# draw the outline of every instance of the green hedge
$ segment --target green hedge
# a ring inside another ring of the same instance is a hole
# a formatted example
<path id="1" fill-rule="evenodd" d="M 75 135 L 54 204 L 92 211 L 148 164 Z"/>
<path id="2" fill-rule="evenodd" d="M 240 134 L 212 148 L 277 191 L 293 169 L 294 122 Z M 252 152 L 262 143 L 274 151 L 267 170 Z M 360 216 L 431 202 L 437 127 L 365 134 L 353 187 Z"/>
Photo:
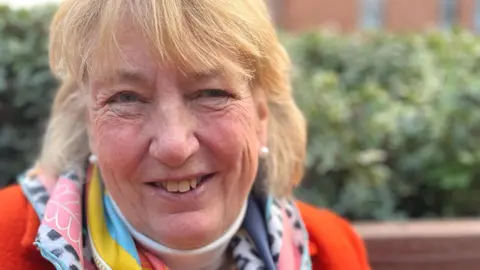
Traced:
<path id="1" fill-rule="evenodd" d="M 353 219 L 393 219 L 429 217 L 478 216 L 480 210 L 480 38 L 462 30 L 448 33 L 431 33 L 408 35 L 396 35 L 383 33 L 343 36 L 326 33 L 309 34 L 286 41 L 296 62 L 295 79 L 298 100 L 309 121 L 309 151 L 308 172 L 304 186 L 299 192 L 302 197 L 318 205 L 325 205 Z"/>
<path id="2" fill-rule="evenodd" d="M 480 122 L 480 38 L 462 30 L 446 33 L 431 33 L 411 35 L 397 35 L 382 33 L 345 36 L 327 32 L 282 37 L 296 65 L 293 73 L 297 99 L 309 122 L 309 139 L 307 173 L 302 187 L 298 191 L 298 196 L 317 205 L 326 206 L 353 220 L 464 216 L 476 216 L 480 211 L 480 146 L 479 142 Z M 45 8 L 28 11 L 13 11 L 0 6 L 0 180 L 3 185 L 30 164 L 38 146 L 56 82 L 49 74 L 46 41 L 48 24 L 53 8 Z"/>
<path id="3" fill-rule="evenodd" d="M 49 23 L 53 11 L 52 7 L 39 8 L 33 11 L 13 11 L 4 6 L 0 6 L 0 185 L 13 182 L 16 175 L 30 166 L 38 148 L 45 120 L 48 116 L 51 97 L 56 87 L 56 83 L 48 70 L 48 55 L 47 38 Z"/>

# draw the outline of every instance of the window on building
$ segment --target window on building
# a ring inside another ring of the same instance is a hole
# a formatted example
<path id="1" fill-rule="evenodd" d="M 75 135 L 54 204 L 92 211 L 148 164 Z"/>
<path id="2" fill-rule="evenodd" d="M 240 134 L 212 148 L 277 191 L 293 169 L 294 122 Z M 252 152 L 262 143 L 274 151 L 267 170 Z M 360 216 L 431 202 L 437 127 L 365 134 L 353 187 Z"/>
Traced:
<path id="1" fill-rule="evenodd" d="M 360 28 L 368 30 L 373 30 L 381 28 L 383 23 L 383 12 L 384 0 L 359 0 L 361 14 L 360 15 Z"/>
<path id="2" fill-rule="evenodd" d="M 440 21 L 440 26 L 445 29 L 450 29 L 453 27 L 457 24 L 458 5 L 457 0 L 439 0 L 441 14 L 440 18 L 441 22 Z"/>

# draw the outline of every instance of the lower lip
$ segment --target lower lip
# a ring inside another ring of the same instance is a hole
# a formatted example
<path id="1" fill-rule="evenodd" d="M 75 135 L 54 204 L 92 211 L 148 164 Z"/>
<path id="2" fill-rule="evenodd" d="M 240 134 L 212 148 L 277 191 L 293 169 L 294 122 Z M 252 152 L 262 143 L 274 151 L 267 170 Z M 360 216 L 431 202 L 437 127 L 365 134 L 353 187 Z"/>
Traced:
<path id="1" fill-rule="evenodd" d="M 153 191 L 153 196 L 159 197 L 172 202 L 186 202 L 190 201 L 194 202 L 201 198 L 208 188 L 209 184 L 211 183 L 215 176 L 216 175 L 212 175 L 207 178 L 198 186 L 196 188 L 183 193 L 178 192 L 176 193 L 172 193 L 165 190 L 164 188 L 155 186 L 148 184 L 146 185 L 150 192 L 151 195 Z"/>

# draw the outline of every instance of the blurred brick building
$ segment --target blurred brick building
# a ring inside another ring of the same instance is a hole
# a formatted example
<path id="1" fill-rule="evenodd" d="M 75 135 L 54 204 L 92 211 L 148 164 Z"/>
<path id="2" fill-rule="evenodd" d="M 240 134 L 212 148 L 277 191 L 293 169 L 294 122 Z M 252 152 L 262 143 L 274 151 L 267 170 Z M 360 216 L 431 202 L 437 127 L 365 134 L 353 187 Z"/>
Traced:
<path id="1" fill-rule="evenodd" d="M 323 27 L 332 27 L 347 31 L 359 29 L 383 29 L 397 31 L 415 31 L 436 28 L 449 28 L 453 26 L 462 26 L 480 33 L 480 0 L 267 0 L 274 19 L 279 27 L 289 31 L 300 31 Z"/>

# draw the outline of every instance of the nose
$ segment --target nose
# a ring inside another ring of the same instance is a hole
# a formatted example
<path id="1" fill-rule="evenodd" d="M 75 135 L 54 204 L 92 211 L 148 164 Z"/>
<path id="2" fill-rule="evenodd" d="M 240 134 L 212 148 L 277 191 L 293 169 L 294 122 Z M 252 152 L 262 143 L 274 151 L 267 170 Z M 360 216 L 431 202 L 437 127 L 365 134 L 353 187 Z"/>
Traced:
<path id="1" fill-rule="evenodd" d="M 171 100 L 168 102 L 161 102 L 157 107 L 155 115 L 152 116 L 151 126 L 153 131 L 153 136 L 149 148 L 150 155 L 165 165 L 173 168 L 178 167 L 185 163 L 199 148 L 199 142 L 195 134 L 195 123 L 194 118 L 187 106 L 180 101 L 175 102 Z"/>

